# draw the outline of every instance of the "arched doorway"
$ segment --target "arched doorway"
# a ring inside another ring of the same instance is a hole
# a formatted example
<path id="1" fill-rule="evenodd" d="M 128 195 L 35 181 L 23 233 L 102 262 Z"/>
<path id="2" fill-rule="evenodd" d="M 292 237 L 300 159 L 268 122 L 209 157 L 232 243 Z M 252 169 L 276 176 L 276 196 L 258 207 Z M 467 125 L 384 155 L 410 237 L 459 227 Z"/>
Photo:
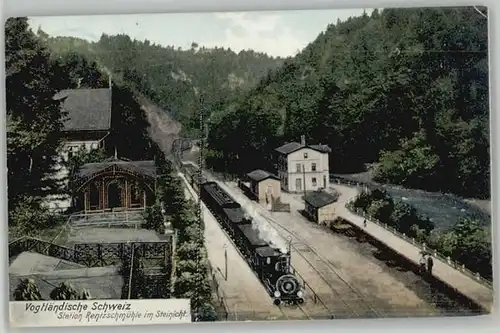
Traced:
<path id="1" fill-rule="evenodd" d="M 108 208 L 114 208 L 123 207 L 122 192 L 120 187 L 118 183 L 116 182 L 111 182 L 108 186 Z"/>
<path id="2" fill-rule="evenodd" d="M 99 188 L 95 185 L 97 184 L 92 183 L 90 186 L 89 196 L 89 200 L 90 210 L 96 210 L 100 209 L 100 197 Z"/>
<path id="3" fill-rule="evenodd" d="M 137 182 L 133 182 L 131 185 L 130 190 L 130 208 L 136 208 L 144 206 L 143 201 L 143 197 L 144 193 L 141 185 Z"/>

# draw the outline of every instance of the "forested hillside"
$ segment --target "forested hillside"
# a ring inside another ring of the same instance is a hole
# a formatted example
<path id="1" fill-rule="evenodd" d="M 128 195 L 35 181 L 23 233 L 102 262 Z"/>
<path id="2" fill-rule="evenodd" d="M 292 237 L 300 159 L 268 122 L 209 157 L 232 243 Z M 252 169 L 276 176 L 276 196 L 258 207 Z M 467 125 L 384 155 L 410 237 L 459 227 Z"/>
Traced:
<path id="1" fill-rule="evenodd" d="M 125 34 L 112 36 L 103 34 L 98 42 L 91 42 L 71 37 L 51 37 L 39 29 L 37 33 L 50 49 L 54 57 L 77 53 L 92 61 L 96 61 L 104 69 L 111 72 L 114 80 L 125 82 L 181 123 L 185 135 L 197 135 L 198 125 L 198 114 L 200 107 L 200 96 L 203 96 L 203 105 L 207 113 L 223 109 L 227 102 L 255 85 L 267 74 L 268 70 L 278 68 L 285 60 L 272 58 L 264 54 L 248 51 L 236 53 L 229 49 L 219 48 L 210 49 L 198 46 L 194 41 L 190 50 L 158 45 L 147 40 L 141 41 L 133 40 Z"/>
<path id="2" fill-rule="evenodd" d="M 331 156 L 331 171 L 341 173 L 354 173 L 362 171 L 365 163 L 376 163 L 375 180 L 435 191 L 451 192 L 464 196 L 489 197 L 489 130 L 487 28 L 487 20 L 473 9 L 465 8 L 387 9 L 331 25 L 297 56 L 287 60 L 283 66 L 270 72 L 257 87 L 237 100 L 211 121 L 209 139 L 210 152 L 207 162 L 216 169 L 239 174 L 266 165 L 266 157 L 277 145 L 287 141 L 297 141 L 303 133 L 308 142 L 327 144 L 334 150 Z"/>

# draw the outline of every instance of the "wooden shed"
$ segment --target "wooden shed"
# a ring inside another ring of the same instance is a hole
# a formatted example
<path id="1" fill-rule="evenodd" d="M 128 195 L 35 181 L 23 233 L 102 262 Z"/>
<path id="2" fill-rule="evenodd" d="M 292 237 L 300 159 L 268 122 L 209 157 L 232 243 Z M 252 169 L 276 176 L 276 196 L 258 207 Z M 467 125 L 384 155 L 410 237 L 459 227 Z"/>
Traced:
<path id="1" fill-rule="evenodd" d="M 323 224 L 328 221 L 333 221 L 335 217 L 335 210 L 334 203 L 338 200 L 338 195 L 331 194 L 322 190 L 317 190 L 319 191 L 307 192 L 304 198 L 305 202 L 305 208 L 306 214 L 310 216 L 314 221 L 320 224 Z"/>
<path id="2" fill-rule="evenodd" d="M 266 171 L 258 169 L 251 172 L 247 174 L 247 177 L 250 182 L 250 191 L 253 193 L 260 203 L 270 204 L 273 199 L 277 199 L 281 197 L 281 192 L 280 179 L 275 175 Z"/>

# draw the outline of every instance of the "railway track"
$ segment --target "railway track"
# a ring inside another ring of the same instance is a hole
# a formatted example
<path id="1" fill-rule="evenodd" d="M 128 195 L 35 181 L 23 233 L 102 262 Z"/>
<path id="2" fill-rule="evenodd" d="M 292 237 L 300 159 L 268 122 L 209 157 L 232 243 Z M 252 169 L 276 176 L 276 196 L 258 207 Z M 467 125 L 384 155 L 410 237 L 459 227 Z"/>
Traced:
<path id="1" fill-rule="evenodd" d="M 323 281 L 332 291 L 356 317 L 373 318 L 381 316 L 371 305 L 362 294 L 358 291 L 347 281 L 340 274 L 332 265 L 329 261 L 322 257 L 314 248 L 309 245 L 298 235 L 271 217 L 260 214 L 267 221 L 272 225 L 277 227 L 285 232 L 288 236 L 292 237 L 292 249 L 320 276 Z"/>
<path id="2" fill-rule="evenodd" d="M 282 303 L 278 307 L 281 313 L 286 320 L 296 320 L 305 319 L 309 320 L 313 319 L 309 313 L 305 310 L 303 306 L 299 304 L 291 306 Z M 222 231 L 236 251 L 246 264 L 248 263 L 244 256 L 236 244 L 234 240 L 224 227 L 220 220 L 214 212 L 204 205 L 204 209 L 206 209 L 219 224 Z M 190 191 L 188 190 L 189 195 L 194 199 L 196 199 Z M 181 173 L 184 177 L 186 176 Z M 221 271 L 221 275 L 223 275 Z"/>
<path id="3" fill-rule="evenodd" d="M 278 228 L 286 233 L 284 238 L 291 238 L 292 242 L 291 246 L 295 253 L 299 255 L 308 265 L 321 279 L 322 281 L 329 289 L 344 305 L 349 311 L 340 313 L 338 309 L 332 309 L 325 305 L 329 312 L 335 315 L 333 317 L 338 317 L 353 318 L 351 317 L 376 318 L 381 316 L 358 290 L 343 278 L 339 272 L 333 267 L 331 263 L 320 255 L 317 250 L 307 244 L 299 235 L 271 217 L 268 213 L 259 207 L 256 212 L 272 226 Z M 243 194 L 237 192 L 237 196 L 247 201 Z M 231 187 L 224 184 L 227 189 L 234 190 Z"/>
<path id="4" fill-rule="evenodd" d="M 306 319 L 311 320 L 312 318 L 301 305 L 288 306 L 282 304 L 278 306 L 283 316 L 286 320 L 295 320 Z"/>
<path id="5" fill-rule="evenodd" d="M 308 286 L 327 313 L 329 318 L 375 318 L 381 316 L 371 305 L 362 294 L 355 289 L 349 282 L 344 279 L 331 263 L 320 255 L 317 250 L 307 244 L 299 235 L 271 217 L 259 207 L 256 212 L 272 226 L 277 227 L 286 233 L 285 238 L 289 235 L 292 240 L 291 246 L 294 251 L 320 278 L 323 284 L 327 286 L 328 290 L 332 292 L 335 300 L 340 300 L 348 311 L 346 312 L 339 309 L 332 309 L 320 298 L 315 290 L 309 284 Z M 284 317 L 288 319 L 299 319 L 299 313 L 308 319 L 312 319 L 308 311 L 301 305 L 290 307 L 280 305 L 279 308 Z M 244 201 L 248 201 L 244 195 L 239 193 L 239 190 L 222 183 L 221 185 L 228 190 L 230 194 L 236 190 L 238 194 L 235 199 L 241 197 Z M 308 308 L 310 307 L 311 297 L 303 304 Z M 301 279 L 307 283 L 307 280 L 293 267 Z M 204 173 L 211 180 L 220 181 Z"/>

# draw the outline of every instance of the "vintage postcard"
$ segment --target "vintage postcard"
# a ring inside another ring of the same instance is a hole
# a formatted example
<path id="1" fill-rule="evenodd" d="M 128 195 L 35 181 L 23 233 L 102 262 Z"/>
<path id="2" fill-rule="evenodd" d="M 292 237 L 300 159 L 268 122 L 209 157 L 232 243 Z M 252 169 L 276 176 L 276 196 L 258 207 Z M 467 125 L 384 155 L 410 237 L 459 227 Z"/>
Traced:
<path id="1" fill-rule="evenodd" d="M 205 321 L 250 321 L 445 316 L 468 316 L 490 313 L 493 301 L 490 190 L 490 133 L 488 47 L 488 13 L 485 7 L 327 10 L 10 18 L 5 23 L 9 237 L 10 323 L 14 326 L 58 326 L 151 324 Z"/>

